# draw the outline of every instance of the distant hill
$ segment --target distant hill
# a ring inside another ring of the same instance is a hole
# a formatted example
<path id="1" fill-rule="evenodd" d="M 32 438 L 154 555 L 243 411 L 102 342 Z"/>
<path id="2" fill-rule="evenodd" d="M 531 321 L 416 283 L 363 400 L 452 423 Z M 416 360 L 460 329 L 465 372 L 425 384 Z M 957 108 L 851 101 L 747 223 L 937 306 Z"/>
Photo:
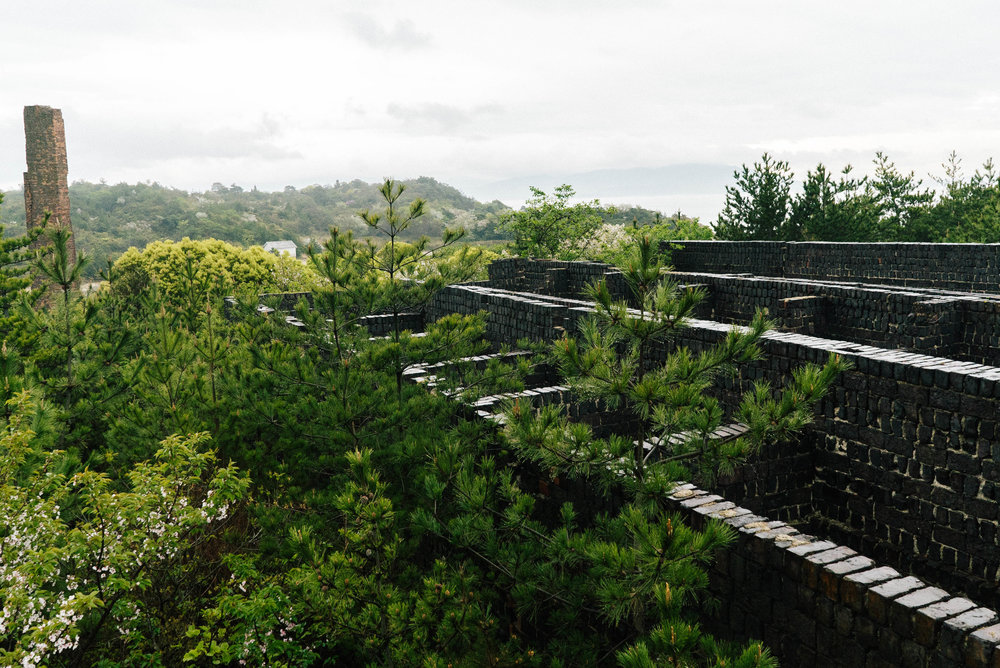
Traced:
<path id="1" fill-rule="evenodd" d="M 112 260 L 131 247 L 143 248 L 152 241 L 215 238 L 242 246 L 261 245 L 268 241 L 291 239 L 303 248 L 312 241 L 320 243 L 328 238 L 331 226 L 353 231 L 356 237 L 370 236 L 371 232 L 357 215 L 362 209 L 380 211 L 385 207 L 376 184 L 358 180 L 272 192 L 216 184 L 208 191 L 191 193 L 153 183 L 108 185 L 104 183 L 74 182 L 70 187 L 71 216 L 78 249 L 94 259 L 87 269 L 87 278 L 93 278 Z M 402 181 L 408 187 L 400 201 L 405 208 L 416 196 L 427 200 L 427 212 L 403 236 L 411 240 L 423 235 L 438 237 L 445 228 L 465 227 L 469 242 L 505 238 L 496 226 L 508 206 L 500 201 L 480 202 L 428 176 Z M 6 192 L 0 215 L 8 236 L 25 232 L 24 200 L 21 191 Z M 630 205 L 607 212 L 608 223 L 631 224 L 652 224 L 660 220 L 659 213 Z"/>
<path id="2" fill-rule="evenodd" d="M 377 185 L 356 180 L 328 185 L 314 185 L 298 189 L 290 187 L 280 192 L 266 192 L 216 184 L 208 191 L 191 193 L 153 183 L 107 185 L 79 181 L 70 186 L 72 221 L 78 248 L 95 259 L 88 270 L 93 277 L 106 264 L 105 259 L 116 257 L 132 246 L 142 248 L 154 240 L 190 238 L 195 239 L 215 238 L 243 246 L 262 244 L 270 240 L 291 239 L 301 246 L 325 240 L 333 226 L 365 237 L 371 233 L 357 215 L 361 209 L 381 210 L 383 205 Z M 482 203 L 428 176 L 402 182 L 408 187 L 400 201 L 406 207 L 416 196 L 428 200 L 427 214 L 413 225 L 405 237 L 439 236 L 445 227 L 465 227 L 470 240 L 500 238 L 495 228 L 499 215 L 509 207 L 498 201 Z M 0 215 L 9 235 L 25 231 L 24 201 L 21 191 L 6 192 Z"/>

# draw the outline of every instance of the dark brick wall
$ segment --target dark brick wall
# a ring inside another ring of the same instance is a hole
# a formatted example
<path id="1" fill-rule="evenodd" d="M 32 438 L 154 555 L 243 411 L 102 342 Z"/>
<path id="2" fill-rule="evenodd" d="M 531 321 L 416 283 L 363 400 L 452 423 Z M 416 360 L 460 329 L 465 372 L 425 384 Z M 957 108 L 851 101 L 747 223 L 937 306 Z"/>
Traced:
<path id="1" fill-rule="evenodd" d="M 792 369 L 808 362 L 822 363 L 832 351 L 850 359 L 855 367 L 840 377 L 828 398 L 820 406 L 816 424 L 806 439 L 790 448 L 774 447 L 720 486 L 728 498 L 758 512 L 807 527 L 906 573 L 917 575 L 937 586 L 960 592 L 983 606 L 1000 607 L 996 575 L 1000 567 L 1000 544 L 997 527 L 1000 487 L 1000 433 L 997 426 L 997 408 L 1000 403 L 1000 369 L 970 363 L 787 332 L 771 332 L 765 340 L 766 359 L 748 367 L 717 389 L 730 403 L 756 379 L 764 378 L 778 384 Z M 488 334 L 495 340 L 511 343 L 522 337 L 545 340 L 573 330 L 575 321 L 590 310 L 581 300 L 512 293 L 483 286 L 451 286 L 436 297 L 430 311 L 490 312 Z M 678 343 L 696 350 L 718 340 L 730 326 L 718 322 L 695 320 Z"/>
<path id="2" fill-rule="evenodd" d="M 742 370 L 740 376 L 726 381 L 720 392 L 731 403 L 759 377 L 778 385 L 789 370 L 808 362 L 822 362 L 831 351 L 850 359 L 855 368 L 839 377 L 830 395 L 822 403 L 813 429 L 815 478 L 812 483 L 813 525 L 820 532 L 905 571 L 925 577 L 936 584 L 961 591 L 991 607 L 1000 607 L 996 574 L 1000 568 L 1000 544 L 996 530 L 1000 497 L 1000 441 L 997 423 L 1000 400 L 1000 369 L 938 358 L 792 334 L 771 333 L 765 343 L 766 359 Z M 701 322 L 689 329 L 682 343 L 696 348 L 721 336 L 714 323 Z"/>
<path id="3" fill-rule="evenodd" d="M 781 521 L 773 520 L 691 485 L 679 485 L 669 499 L 690 525 L 700 528 L 712 520 L 726 523 L 738 533 L 735 544 L 719 553 L 711 573 L 710 588 L 721 603 L 706 626 L 718 636 L 742 642 L 749 638 L 762 640 L 788 666 L 902 666 L 943 668 L 957 666 L 979 667 L 994 666 L 1000 661 L 1000 620 L 995 611 L 888 566 L 884 566 L 846 546 L 805 534 Z"/>
<path id="4" fill-rule="evenodd" d="M 821 335 L 826 337 L 992 365 L 1000 364 L 1000 296 L 950 293 L 932 289 L 909 288 L 887 289 L 878 286 L 764 277 L 742 277 L 696 272 L 674 272 L 673 277 L 678 281 L 704 285 L 710 293 L 702 312 L 704 317 L 724 322 L 747 323 L 757 309 L 766 309 L 782 330 Z"/>
<path id="5" fill-rule="evenodd" d="M 766 335 L 766 358 L 721 383 L 715 392 L 730 405 L 758 378 L 780 384 L 792 369 L 808 362 L 822 363 L 832 351 L 853 362 L 820 406 L 814 427 L 798 442 L 767 447 L 751 462 L 717 484 L 715 504 L 736 503 L 768 526 L 741 532 L 736 549 L 721 555 L 712 583 L 724 602 L 717 632 L 764 639 L 790 665 L 999 665 L 1000 626 L 993 610 L 1000 607 L 1000 444 L 1000 369 L 980 363 L 997 364 L 1000 327 L 1000 298 L 996 297 L 998 246 L 803 244 L 691 242 L 674 256 L 680 282 L 705 285 L 711 294 L 703 312 L 714 319 L 744 322 L 757 307 L 767 307 L 783 329 Z M 587 283 L 605 277 L 614 293 L 623 294 L 621 280 L 603 264 L 513 260 L 493 264 L 489 285 L 449 287 L 437 296 L 428 313 L 489 311 L 488 335 L 496 342 L 514 343 L 519 337 L 546 340 L 574 331 L 577 320 L 590 311 L 580 292 Z M 718 340 L 731 325 L 696 319 L 677 343 L 697 350 Z M 835 542 L 793 553 L 799 542 L 774 538 L 809 530 Z M 709 275 L 704 270 L 769 277 Z M 981 296 L 952 293 L 948 290 L 992 292 Z"/>
<path id="6" fill-rule="evenodd" d="M 697 314 L 701 317 L 731 323 L 747 323 L 757 309 L 767 309 L 779 329 L 985 364 L 1000 365 L 1000 295 L 949 292 L 930 285 L 895 288 L 866 284 L 764 276 L 737 276 L 691 271 L 674 271 L 673 278 L 681 284 L 705 286 L 709 296 Z M 628 298 L 622 275 L 607 264 L 511 258 L 491 264 L 489 286 L 529 294 L 582 299 L 585 286 L 603 278 L 614 296 Z M 762 244 L 765 251 L 772 242 L 747 242 L 752 250 Z M 969 252 L 978 247 L 963 245 Z M 715 250 L 712 245 L 701 250 Z"/>
<path id="7" fill-rule="evenodd" d="M 915 286 L 972 292 L 1000 292 L 1000 244 L 861 243 L 748 241 L 744 242 L 709 241 L 672 242 L 672 263 L 677 270 L 732 274 L 745 273 L 762 276 L 875 283 L 899 286 Z"/>
<path id="8" fill-rule="evenodd" d="M 583 298 L 585 287 L 601 279 L 609 279 L 609 289 L 624 295 L 624 285 L 619 271 L 610 265 L 598 262 L 578 262 L 551 260 L 535 260 L 524 258 L 509 258 L 492 262 L 488 269 L 489 275 L 488 287 L 535 294 L 574 298 Z"/>

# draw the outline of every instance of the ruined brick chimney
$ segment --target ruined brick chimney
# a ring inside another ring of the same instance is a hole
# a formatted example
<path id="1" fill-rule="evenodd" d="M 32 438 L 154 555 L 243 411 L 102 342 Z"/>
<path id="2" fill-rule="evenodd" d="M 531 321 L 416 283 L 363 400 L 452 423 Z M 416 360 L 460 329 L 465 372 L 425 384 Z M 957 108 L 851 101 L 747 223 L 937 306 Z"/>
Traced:
<path id="1" fill-rule="evenodd" d="M 61 111 L 47 106 L 25 106 L 24 113 L 27 170 L 24 174 L 24 189 L 27 229 L 31 230 L 42 224 L 46 212 L 50 212 L 49 227 L 64 227 L 72 233 L 67 176 L 68 172 L 64 125 Z M 74 263 L 76 259 L 75 242 L 71 235 L 68 247 L 70 263 Z M 47 243 L 44 239 L 38 239 L 33 246 L 38 247 Z"/>

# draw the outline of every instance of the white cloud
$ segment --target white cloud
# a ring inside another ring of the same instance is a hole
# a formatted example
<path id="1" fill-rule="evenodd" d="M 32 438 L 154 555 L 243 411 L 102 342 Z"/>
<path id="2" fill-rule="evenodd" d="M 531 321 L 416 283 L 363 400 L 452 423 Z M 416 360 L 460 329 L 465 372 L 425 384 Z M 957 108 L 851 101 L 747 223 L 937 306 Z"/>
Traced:
<path id="1" fill-rule="evenodd" d="M 370 46 L 377 49 L 394 49 L 405 51 L 422 48 L 431 44 L 431 37 L 429 33 L 419 30 L 412 20 L 406 19 L 393 21 L 388 28 L 371 15 L 353 12 L 343 14 L 345 21 L 352 29 L 352 33 L 359 39 Z"/>

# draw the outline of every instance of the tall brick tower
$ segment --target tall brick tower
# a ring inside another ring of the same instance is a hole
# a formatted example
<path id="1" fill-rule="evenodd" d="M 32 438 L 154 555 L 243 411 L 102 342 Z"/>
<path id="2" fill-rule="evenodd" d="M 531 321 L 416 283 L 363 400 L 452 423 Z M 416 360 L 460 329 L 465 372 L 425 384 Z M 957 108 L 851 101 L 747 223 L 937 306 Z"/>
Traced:
<path id="1" fill-rule="evenodd" d="M 29 231 L 42 223 L 46 211 L 51 213 L 48 225 L 66 228 L 72 233 L 67 176 L 68 172 L 64 125 L 61 111 L 47 106 L 25 106 L 24 113 L 27 170 L 24 174 L 24 190 L 27 227 Z M 73 264 L 76 258 L 75 243 L 71 235 L 68 246 L 69 260 Z M 35 242 L 36 247 L 45 243 L 44 238 Z"/>

